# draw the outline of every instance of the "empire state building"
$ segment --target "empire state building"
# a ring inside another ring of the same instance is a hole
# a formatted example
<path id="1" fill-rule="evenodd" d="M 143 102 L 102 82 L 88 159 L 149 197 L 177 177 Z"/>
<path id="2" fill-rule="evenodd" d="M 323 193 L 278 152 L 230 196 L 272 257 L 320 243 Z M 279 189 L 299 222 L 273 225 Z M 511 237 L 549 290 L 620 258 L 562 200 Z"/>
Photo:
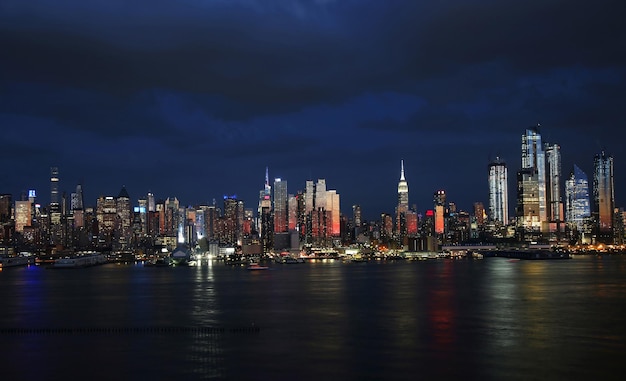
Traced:
<path id="1" fill-rule="evenodd" d="M 399 235 L 402 236 L 406 234 L 406 215 L 408 211 L 409 207 L 408 196 L 408 185 L 405 177 L 403 160 L 401 160 L 401 171 L 400 180 L 398 184 L 398 204 L 396 210 L 396 228 Z"/>

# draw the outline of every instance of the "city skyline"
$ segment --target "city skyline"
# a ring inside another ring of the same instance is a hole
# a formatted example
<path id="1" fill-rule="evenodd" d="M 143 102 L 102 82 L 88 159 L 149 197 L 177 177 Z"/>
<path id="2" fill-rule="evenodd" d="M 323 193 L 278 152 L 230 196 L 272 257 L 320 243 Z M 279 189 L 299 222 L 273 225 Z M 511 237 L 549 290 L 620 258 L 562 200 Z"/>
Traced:
<path id="1" fill-rule="evenodd" d="M 518 168 L 520 130 L 541 122 L 544 141 L 559 144 L 562 172 L 568 174 L 575 163 L 591 177 L 594 155 L 603 150 L 614 157 L 615 201 L 620 206 L 625 198 L 624 118 L 620 110 L 625 98 L 626 63 L 621 53 L 626 34 L 620 15 L 621 2 L 528 1 L 517 5 L 491 1 L 430 3 L 426 2 L 322 1 L 187 1 L 183 4 L 151 3 L 151 7 L 123 2 L 88 3 L 72 1 L 28 2 L 7 0 L 0 5 L 0 38 L 7 53 L 0 63 L 0 137 L 3 180 L 0 191 L 14 194 L 36 188 L 47 204 L 51 166 L 60 168 L 60 191 L 72 192 L 78 182 L 84 186 L 84 199 L 91 204 L 99 195 L 115 195 L 124 184 L 134 199 L 150 191 L 161 199 L 174 195 L 187 204 L 206 203 L 225 194 L 236 194 L 249 205 L 256 204 L 265 167 L 295 188 L 302 188 L 307 180 L 323 178 L 342 194 L 343 213 L 349 214 L 350 205 L 361 204 L 364 218 L 375 219 L 381 211 L 393 215 L 397 202 L 398 161 L 404 160 L 411 202 L 421 211 L 431 208 L 433 191 L 446 190 L 446 198 L 468 211 L 475 201 L 488 205 L 486 167 L 497 156 L 506 162 L 509 172 L 509 202 L 513 203 L 512 180 Z"/>

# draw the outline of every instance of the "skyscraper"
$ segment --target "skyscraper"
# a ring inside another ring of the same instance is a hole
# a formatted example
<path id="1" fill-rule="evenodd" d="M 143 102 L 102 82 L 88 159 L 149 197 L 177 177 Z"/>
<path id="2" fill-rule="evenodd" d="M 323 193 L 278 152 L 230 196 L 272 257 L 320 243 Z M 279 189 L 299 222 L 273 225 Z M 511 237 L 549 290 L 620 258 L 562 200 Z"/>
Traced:
<path id="1" fill-rule="evenodd" d="M 591 216 L 589 195 L 588 176 L 577 166 L 575 164 L 569 178 L 565 183 L 566 221 L 570 225 L 570 229 L 576 228 L 579 232 L 583 231 L 585 220 Z"/>
<path id="2" fill-rule="evenodd" d="M 59 174 L 58 167 L 51 167 L 51 178 L 50 176 L 51 188 L 50 209 L 51 213 L 60 212 L 59 195 Z"/>
<path id="3" fill-rule="evenodd" d="M 518 227 L 528 231 L 540 232 L 542 227 L 542 223 L 547 221 L 547 207 L 546 192 L 545 169 L 545 157 L 538 128 L 539 126 L 527 129 L 522 136 L 522 165 L 517 177 L 518 186 L 516 215 Z"/>
<path id="4" fill-rule="evenodd" d="M 444 190 L 439 190 L 434 193 L 434 229 L 436 234 L 445 234 L 445 209 L 446 195 Z"/>
<path id="5" fill-rule="evenodd" d="M 269 183 L 269 174 L 268 167 L 266 167 L 264 188 L 260 190 L 259 196 L 257 228 L 260 233 L 262 244 L 264 251 L 269 251 L 273 245 L 273 231 L 272 226 L 273 222 L 271 218 L 272 205 L 271 194 L 271 187 Z"/>
<path id="6" fill-rule="evenodd" d="M 287 181 L 282 180 L 281 178 L 276 178 L 274 181 L 274 233 L 281 233 L 288 232 L 288 198 Z"/>
<path id="7" fill-rule="evenodd" d="M 327 229 L 330 236 L 336 237 L 340 236 L 341 231 L 340 226 L 340 196 L 336 190 L 328 190 L 326 198 L 326 208 L 331 221 L 327 221 Z"/>
<path id="8" fill-rule="evenodd" d="M 123 186 L 118 195 L 115 201 L 117 216 L 116 222 L 118 234 L 118 243 L 120 249 L 125 250 L 128 248 L 131 242 L 132 232 L 131 224 L 132 220 L 132 207 L 130 197 L 125 187 Z"/>
<path id="9" fill-rule="evenodd" d="M 546 170 L 547 170 L 546 183 L 546 193 L 548 209 L 548 220 L 552 222 L 559 221 L 563 221 L 563 205 L 561 191 L 561 163 L 560 146 L 556 144 L 545 144 Z"/>
<path id="10" fill-rule="evenodd" d="M 613 156 L 606 156 L 604 152 L 600 154 L 595 155 L 594 162 L 594 185 L 593 189 L 594 201 L 594 214 L 596 225 L 598 230 L 598 234 L 604 236 L 604 238 L 610 240 L 612 234 L 614 211 L 614 192 L 613 169 Z"/>
<path id="11" fill-rule="evenodd" d="M 506 225 L 508 222 L 508 190 L 507 169 L 506 164 L 497 157 L 496 160 L 489 164 L 489 175 L 488 179 L 489 191 L 489 216 L 490 220 L 499 225 Z"/>
<path id="12" fill-rule="evenodd" d="M 398 185 L 398 203 L 396 209 L 396 230 L 400 238 L 406 235 L 406 214 L 409 209 L 408 184 L 405 178 L 405 174 L 404 169 L 403 160 L 401 160 L 401 170 L 400 179 Z"/>

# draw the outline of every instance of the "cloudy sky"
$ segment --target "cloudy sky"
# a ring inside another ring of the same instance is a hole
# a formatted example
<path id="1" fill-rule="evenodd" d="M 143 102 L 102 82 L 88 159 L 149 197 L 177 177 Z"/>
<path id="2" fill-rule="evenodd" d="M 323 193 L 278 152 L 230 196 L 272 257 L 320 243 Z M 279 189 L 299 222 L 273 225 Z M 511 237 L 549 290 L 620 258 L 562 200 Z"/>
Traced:
<path id="1" fill-rule="evenodd" d="M 254 209 L 267 165 L 271 176 L 287 179 L 290 194 L 304 188 L 305 180 L 322 178 L 341 194 L 342 210 L 349 214 L 351 204 L 360 203 L 367 218 L 377 218 L 381 212 L 392 213 L 397 200 L 400 160 L 404 158 L 411 202 L 421 211 L 431 207 L 433 191 L 443 189 L 462 209 L 469 210 L 475 200 L 487 203 L 487 163 L 497 155 L 508 163 L 512 211 L 514 204 L 515 173 L 520 167 L 520 136 L 527 127 L 540 123 L 543 140 L 561 145 L 565 175 L 575 162 L 591 176 L 594 154 L 603 149 L 615 157 L 616 204 L 626 206 L 626 155 L 624 151 L 626 132 L 626 16 L 624 1 L 496 0 L 385 1 L 349 0 L 214 0 L 140 1 L 0 0 L 0 166 L 2 170 L 0 193 L 14 193 L 36 188 L 43 204 L 49 201 L 49 167 L 59 166 L 62 190 L 70 192 L 82 181 L 88 205 L 99 195 L 116 195 L 124 184 L 135 200 L 151 190 L 159 199 L 176 195 L 183 204 L 206 203 L 225 194 L 236 194 Z"/>

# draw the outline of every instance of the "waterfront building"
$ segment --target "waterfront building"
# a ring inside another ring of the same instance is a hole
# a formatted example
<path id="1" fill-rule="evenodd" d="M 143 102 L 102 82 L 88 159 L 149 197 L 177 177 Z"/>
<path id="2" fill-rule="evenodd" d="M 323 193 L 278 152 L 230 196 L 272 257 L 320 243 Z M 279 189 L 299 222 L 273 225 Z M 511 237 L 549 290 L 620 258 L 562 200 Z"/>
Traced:
<path id="1" fill-rule="evenodd" d="M 532 128 L 527 129 L 522 136 L 522 165 L 520 170 L 517 175 L 517 186 L 518 184 L 516 216 L 518 228 L 526 232 L 532 232 L 537 233 L 541 232 L 542 224 L 547 221 L 547 206 L 545 172 L 545 155 L 541 141 L 541 136 L 537 126 Z"/>
<path id="2" fill-rule="evenodd" d="M 612 243 L 613 234 L 614 212 L 615 205 L 614 198 L 613 156 L 608 156 L 603 152 L 594 156 L 594 182 L 593 186 L 594 204 L 594 211 L 593 213 L 597 231 L 597 238 L 599 242 Z"/>
<path id="3" fill-rule="evenodd" d="M 498 156 L 497 159 L 489 164 L 489 175 L 488 179 L 489 191 L 489 220 L 498 225 L 506 225 L 508 222 L 508 191 L 507 168 L 505 163 Z M 477 206 L 475 203 L 475 214 L 480 225 L 484 224 L 483 216 L 479 214 L 481 211 L 477 211 Z M 481 203 L 479 207 L 483 207 Z M 484 206 L 482 211 L 484 214 Z"/>
<path id="4" fill-rule="evenodd" d="M 588 177 L 578 166 L 574 165 L 573 169 L 568 179 L 565 184 L 565 198 L 566 208 L 565 219 L 571 230 L 575 229 L 580 232 L 582 232 L 586 221 L 591 215 L 589 193 Z"/>

